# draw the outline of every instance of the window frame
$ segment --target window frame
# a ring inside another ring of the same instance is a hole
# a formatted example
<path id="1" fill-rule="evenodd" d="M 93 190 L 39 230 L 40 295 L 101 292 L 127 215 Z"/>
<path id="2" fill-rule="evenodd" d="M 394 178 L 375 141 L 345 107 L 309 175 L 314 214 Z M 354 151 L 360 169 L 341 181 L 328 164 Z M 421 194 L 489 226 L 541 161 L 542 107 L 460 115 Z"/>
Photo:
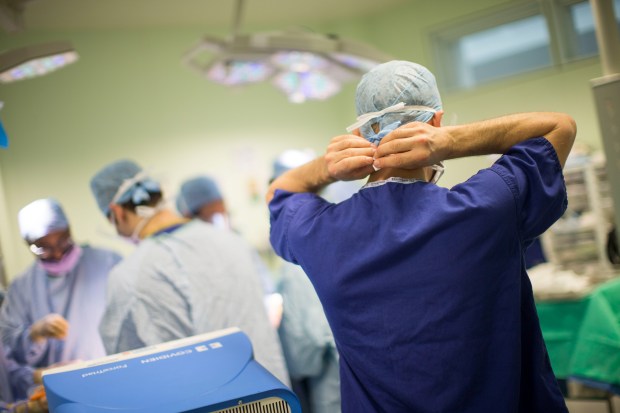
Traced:
<path id="1" fill-rule="evenodd" d="M 577 61 L 594 58 L 599 55 L 578 55 L 577 42 L 578 35 L 571 16 L 571 7 L 580 3 L 589 3 L 589 0 L 533 0 L 513 5 L 505 5 L 491 8 L 481 13 L 477 13 L 435 28 L 429 34 L 430 43 L 437 76 L 447 92 L 458 92 L 472 89 L 534 71 L 557 68 Z M 535 16 L 542 16 L 545 22 L 549 40 L 550 64 L 546 66 L 524 71 L 517 74 L 508 74 L 499 78 L 481 82 L 475 82 L 471 85 L 464 84 L 460 81 L 458 73 L 452 69 L 462 62 L 455 50 L 459 42 L 464 37 Z"/>

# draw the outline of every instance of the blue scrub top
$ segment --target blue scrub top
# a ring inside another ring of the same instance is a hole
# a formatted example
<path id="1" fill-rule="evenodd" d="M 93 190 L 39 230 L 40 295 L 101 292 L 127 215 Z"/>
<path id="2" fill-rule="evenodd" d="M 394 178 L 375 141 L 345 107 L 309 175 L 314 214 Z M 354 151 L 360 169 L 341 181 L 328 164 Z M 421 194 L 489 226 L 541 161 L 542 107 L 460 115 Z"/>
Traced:
<path id="1" fill-rule="evenodd" d="M 524 253 L 529 244 L 564 213 L 567 201 L 561 166 L 552 145 L 545 138 L 534 138 L 514 147 L 491 167 L 482 170 L 465 182 L 449 189 L 420 181 L 393 179 L 368 186 L 340 204 L 331 204 L 314 194 L 277 191 L 271 203 L 271 242 L 277 253 L 285 259 L 301 265 L 316 289 L 333 332 L 340 355 L 342 412 L 541 412 L 568 412 L 548 359 L 535 308 L 531 285 L 525 269 Z"/>

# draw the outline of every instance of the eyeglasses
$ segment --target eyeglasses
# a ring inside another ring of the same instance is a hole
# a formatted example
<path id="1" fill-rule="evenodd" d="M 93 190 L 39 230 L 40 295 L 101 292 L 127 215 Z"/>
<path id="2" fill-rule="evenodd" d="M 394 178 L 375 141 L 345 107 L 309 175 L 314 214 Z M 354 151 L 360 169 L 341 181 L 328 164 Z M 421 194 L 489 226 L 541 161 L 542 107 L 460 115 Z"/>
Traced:
<path id="1" fill-rule="evenodd" d="M 42 259 L 48 259 L 54 256 L 54 252 L 60 251 L 61 255 L 63 255 L 67 252 L 73 247 L 74 243 L 69 233 L 67 233 L 57 241 L 55 245 L 38 245 L 34 243 L 29 246 L 30 251 Z"/>

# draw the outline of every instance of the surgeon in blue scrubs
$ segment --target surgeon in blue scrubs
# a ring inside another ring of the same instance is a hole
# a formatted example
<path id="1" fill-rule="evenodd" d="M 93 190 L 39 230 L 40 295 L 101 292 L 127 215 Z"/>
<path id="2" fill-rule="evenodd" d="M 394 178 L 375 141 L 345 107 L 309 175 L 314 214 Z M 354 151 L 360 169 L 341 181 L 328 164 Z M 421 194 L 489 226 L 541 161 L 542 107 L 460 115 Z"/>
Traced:
<path id="1" fill-rule="evenodd" d="M 88 360 L 106 355 L 103 343 L 98 331 L 98 326 L 105 308 L 105 298 L 108 273 L 122 259 L 119 254 L 111 250 L 76 244 L 72 237 L 69 222 L 59 202 L 52 198 L 42 198 L 29 203 L 19 211 L 18 218 L 21 235 L 36 259 L 26 270 L 12 281 L 0 310 L 0 336 L 17 362 L 35 367 L 44 367 L 75 360 Z"/>
<path id="2" fill-rule="evenodd" d="M 304 268 L 322 303 L 340 354 L 342 412 L 504 412 L 543 413 L 568 412 L 552 370 L 543 340 L 523 256 L 526 248 L 564 213 L 567 202 L 562 170 L 577 132 L 572 117 L 559 113 L 523 113 L 457 126 L 441 127 L 442 106 L 434 75 L 422 66 L 411 62 L 393 61 L 378 66 L 363 77 L 356 90 L 358 121 L 350 127 L 351 133 L 332 138 L 325 155 L 282 175 L 271 184 L 267 196 L 271 217 L 271 243 L 279 256 Z M 492 166 L 450 189 L 436 185 L 444 160 L 483 154 L 503 154 Z M 369 182 L 349 199 L 334 205 L 316 195 L 323 187 L 337 180 L 354 180 L 367 176 Z"/>

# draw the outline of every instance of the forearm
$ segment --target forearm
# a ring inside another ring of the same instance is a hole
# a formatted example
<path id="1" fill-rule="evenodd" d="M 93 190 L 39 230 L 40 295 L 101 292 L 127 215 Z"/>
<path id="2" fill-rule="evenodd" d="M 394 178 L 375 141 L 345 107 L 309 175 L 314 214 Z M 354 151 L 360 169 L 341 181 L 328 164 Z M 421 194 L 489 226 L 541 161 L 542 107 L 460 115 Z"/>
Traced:
<path id="1" fill-rule="evenodd" d="M 48 343 L 47 340 L 37 341 L 32 341 L 30 337 L 30 329 L 28 325 L 15 332 L 17 335 L 7 344 L 12 350 L 12 354 L 16 361 L 22 364 L 35 365 L 40 362 L 48 347 Z"/>
<path id="2" fill-rule="evenodd" d="M 10 366 L 9 370 L 10 384 L 15 398 L 26 398 L 28 394 L 28 390 L 35 384 L 35 374 L 33 369 L 27 366 L 23 366 L 19 365 L 12 360 L 9 360 Z"/>
<path id="3" fill-rule="evenodd" d="M 513 146 L 531 138 L 544 137 L 552 143 L 563 165 L 573 143 L 576 132 L 576 125 L 570 116 L 560 113 L 546 112 L 538 113 L 524 113 L 505 116 L 499 118 L 463 125 L 445 127 L 450 138 L 448 154 L 446 159 L 451 159 L 469 156 L 492 154 L 502 154 L 508 151 Z"/>
<path id="4" fill-rule="evenodd" d="M 326 186 L 336 181 L 328 172 L 327 165 L 324 157 L 319 157 L 297 168 L 292 169 L 286 172 L 272 182 L 266 194 L 266 200 L 268 204 L 273 197 L 277 189 L 298 193 L 305 192 L 318 192 Z"/>

